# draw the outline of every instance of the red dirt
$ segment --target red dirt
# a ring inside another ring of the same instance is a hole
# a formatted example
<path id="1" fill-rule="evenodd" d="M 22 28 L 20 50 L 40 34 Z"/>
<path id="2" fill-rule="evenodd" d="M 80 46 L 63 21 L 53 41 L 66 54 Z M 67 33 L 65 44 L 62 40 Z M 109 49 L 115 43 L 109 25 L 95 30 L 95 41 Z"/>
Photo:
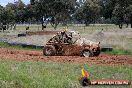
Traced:
<path id="1" fill-rule="evenodd" d="M 83 63 L 98 64 L 116 65 L 132 65 L 132 56 L 126 55 L 107 55 L 101 54 L 100 56 L 96 57 L 92 57 L 88 58 L 77 56 L 43 56 L 42 52 L 40 51 L 34 51 L 20 50 L 10 49 L 4 48 L 0 48 L 0 59 L 7 60 L 11 60 L 26 61 L 30 60 L 35 61 L 42 61 L 47 62 L 51 61 L 55 62 L 68 63 L 81 63 L 81 64 Z"/>

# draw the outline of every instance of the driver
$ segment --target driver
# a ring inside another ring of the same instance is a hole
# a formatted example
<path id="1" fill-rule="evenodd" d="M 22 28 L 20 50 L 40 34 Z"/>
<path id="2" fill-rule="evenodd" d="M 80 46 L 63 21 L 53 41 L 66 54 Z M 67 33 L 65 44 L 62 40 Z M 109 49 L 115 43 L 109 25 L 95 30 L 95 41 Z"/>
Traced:
<path id="1" fill-rule="evenodd" d="M 60 38 L 63 43 L 71 43 L 72 39 L 72 34 L 69 35 L 68 36 L 66 32 L 68 32 L 68 28 L 66 27 L 64 27 L 64 29 L 61 33 L 61 38 Z"/>

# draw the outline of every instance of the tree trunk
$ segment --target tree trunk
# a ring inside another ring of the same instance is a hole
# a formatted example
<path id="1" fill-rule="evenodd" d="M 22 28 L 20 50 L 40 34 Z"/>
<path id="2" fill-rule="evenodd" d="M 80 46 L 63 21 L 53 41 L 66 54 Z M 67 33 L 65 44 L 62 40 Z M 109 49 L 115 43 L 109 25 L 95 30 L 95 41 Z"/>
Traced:
<path id="1" fill-rule="evenodd" d="M 119 24 L 119 28 L 122 29 L 123 24 L 121 24 L 123 23 Z"/>
<path id="2" fill-rule="evenodd" d="M 132 21 L 131 23 L 131 29 L 132 27 Z"/>
<path id="3" fill-rule="evenodd" d="M 55 31 L 57 29 L 58 23 L 55 23 L 53 26 Z"/>
<path id="4" fill-rule="evenodd" d="M 89 26 L 89 23 L 86 19 L 85 24 L 85 26 Z"/>
<path id="5" fill-rule="evenodd" d="M 14 30 L 16 30 L 16 23 L 14 23 L 13 31 Z"/>
<path id="6" fill-rule="evenodd" d="M 44 23 L 42 18 L 42 30 L 44 30 L 44 26 L 43 23 Z"/>
<path id="7" fill-rule="evenodd" d="M 42 30 L 44 30 L 44 26 L 43 15 L 41 18 Z"/>
<path id="8" fill-rule="evenodd" d="M 131 29 L 132 27 L 132 19 L 130 19 Z"/>
<path id="9" fill-rule="evenodd" d="M 51 26 L 55 29 L 53 30 L 56 30 L 58 25 L 60 24 L 57 22 L 54 23 L 50 22 Z"/>
<path id="10" fill-rule="evenodd" d="M 89 24 L 87 23 L 84 25 L 89 26 Z"/>
<path id="11" fill-rule="evenodd" d="M 129 24 L 127 22 L 126 27 L 127 29 L 129 25 Z"/>

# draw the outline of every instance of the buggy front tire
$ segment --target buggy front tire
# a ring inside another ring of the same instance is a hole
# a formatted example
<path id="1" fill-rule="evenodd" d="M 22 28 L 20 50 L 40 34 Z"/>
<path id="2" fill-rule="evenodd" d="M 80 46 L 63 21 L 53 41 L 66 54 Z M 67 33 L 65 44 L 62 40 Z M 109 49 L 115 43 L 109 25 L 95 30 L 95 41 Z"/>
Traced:
<path id="1" fill-rule="evenodd" d="M 92 53 L 95 55 L 93 56 L 99 56 L 101 52 L 100 48 L 97 48 L 96 52 Z"/>
<path id="2" fill-rule="evenodd" d="M 82 56 L 85 57 L 92 57 L 93 55 L 93 51 L 89 49 L 86 49 L 82 51 Z"/>

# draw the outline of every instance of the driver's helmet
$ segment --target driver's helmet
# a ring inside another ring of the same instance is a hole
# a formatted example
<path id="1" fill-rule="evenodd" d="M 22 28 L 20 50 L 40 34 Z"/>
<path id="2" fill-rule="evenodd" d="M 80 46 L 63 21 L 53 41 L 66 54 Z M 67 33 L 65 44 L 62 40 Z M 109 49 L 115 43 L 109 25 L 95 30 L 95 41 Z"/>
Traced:
<path id="1" fill-rule="evenodd" d="M 68 31 L 68 27 L 64 27 L 62 32 L 67 32 Z"/>

